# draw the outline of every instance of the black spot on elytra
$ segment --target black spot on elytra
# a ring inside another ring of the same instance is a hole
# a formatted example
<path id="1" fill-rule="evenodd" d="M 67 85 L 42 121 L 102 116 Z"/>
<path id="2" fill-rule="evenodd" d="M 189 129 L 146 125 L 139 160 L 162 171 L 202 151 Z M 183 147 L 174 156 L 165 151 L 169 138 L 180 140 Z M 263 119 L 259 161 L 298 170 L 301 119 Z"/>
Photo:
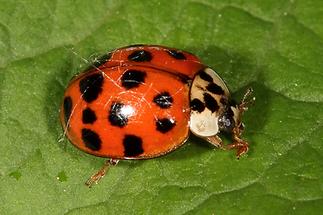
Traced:
<path id="1" fill-rule="evenodd" d="M 186 58 L 184 54 L 183 53 L 183 52 L 176 50 L 167 50 L 167 53 L 174 58 L 180 60 L 185 60 Z"/>
<path id="2" fill-rule="evenodd" d="M 203 70 L 201 70 L 198 74 L 200 77 L 202 79 L 209 82 L 213 82 L 213 78 Z"/>
<path id="3" fill-rule="evenodd" d="M 156 122 L 156 128 L 159 132 L 163 133 L 166 133 L 172 129 L 175 125 L 176 124 L 174 120 L 167 118 L 161 118 L 163 119 L 158 119 Z"/>
<path id="4" fill-rule="evenodd" d="M 72 98 L 69 96 L 68 96 L 64 98 L 63 104 L 64 118 L 65 116 L 64 120 L 65 118 L 65 123 L 66 125 L 71 115 L 73 105 Z"/>
<path id="5" fill-rule="evenodd" d="M 219 108 L 219 106 L 217 102 L 210 94 L 206 93 L 205 94 L 204 92 L 203 97 L 205 104 L 206 108 L 208 108 L 212 113 L 218 110 Z"/>
<path id="6" fill-rule="evenodd" d="M 159 107 L 163 108 L 167 108 L 171 107 L 172 103 L 173 103 L 173 99 L 171 95 L 167 92 L 161 92 L 161 93 L 155 96 L 153 100 Z"/>
<path id="7" fill-rule="evenodd" d="M 142 145 L 142 140 L 140 137 L 133 135 L 125 135 L 125 136 L 123 140 L 124 152 L 124 156 L 127 157 L 135 157 L 143 153 L 144 151 Z"/>
<path id="8" fill-rule="evenodd" d="M 93 131 L 89 129 L 83 128 L 82 131 L 82 139 L 86 147 L 94 151 L 97 151 L 101 149 L 101 143 L 102 143 L 100 138 L 98 134 Z"/>
<path id="9" fill-rule="evenodd" d="M 84 100 L 89 103 L 97 99 L 97 98 L 102 91 L 103 81 L 103 75 L 100 73 L 97 73 L 87 76 L 81 80 L 80 81 L 79 83 L 80 91 Z"/>
<path id="10" fill-rule="evenodd" d="M 85 124 L 93 124 L 97 119 L 95 112 L 91 109 L 89 108 L 87 108 L 83 110 L 82 115 L 82 122 Z"/>
<path id="11" fill-rule="evenodd" d="M 121 80 L 122 86 L 126 88 L 127 89 L 129 89 L 137 87 L 141 84 L 144 83 L 146 75 L 146 72 L 137 70 L 128 70 L 122 75 Z"/>
<path id="12" fill-rule="evenodd" d="M 126 107 L 125 106 L 123 103 L 115 102 L 113 102 L 110 108 L 109 115 L 108 114 L 108 119 L 111 124 L 111 125 L 116 126 L 121 128 L 127 125 L 128 120 L 128 116 L 123 113 L 122 112 L 122 108 Z"/>
<path id="13" fill-rule="evenodd" d="M 207 85 L 206 89 L 210 92 L 214 94 L 223 95 L 224 93 L 224 91 L 221 87 L 214 83 L 211 83 Z"/>
<path id="14" fill-rule="evenodd" d="M 205 107 L 205 104 L 203 102 L 196 98 L 194 98 L 190 103 L 191 110 L 196 111 L 200 113 L 204 111 Z"/>
<path id="15" fill-rule="evenodd" d="M 149 52 L 145 50 L 135 50 L 135 51 L 131 53 L 128 57 L 128 60 L 138 62 L 150 62 L 152 59 L 152 54 Z"/>

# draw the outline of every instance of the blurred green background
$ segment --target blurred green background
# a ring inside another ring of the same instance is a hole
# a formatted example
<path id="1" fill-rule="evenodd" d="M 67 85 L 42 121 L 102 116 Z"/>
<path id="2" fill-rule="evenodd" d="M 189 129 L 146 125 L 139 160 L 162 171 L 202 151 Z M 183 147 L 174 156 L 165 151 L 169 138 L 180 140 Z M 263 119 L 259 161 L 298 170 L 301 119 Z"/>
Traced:
<path id="1" fill-rule="evenodd" d="M 0 214 L 313 214 L 319 214 L 323 209 L 323 76 L 323 2 L 319 0 L 292 0 L 288 1 L 266 0 L 235 1 L 199 0 L 190 1 L 182 0 L 116 1 L 102 0 L 86 1 L 56 0 L 0 1 Z M 76 149 L 66 140 L 59 142 L 63 134 L 58 119 L 59 108 L 64 90 L 70 78 L 88 65 L 88 61 L 115 48 L 138 43 L 164 45 L 186 50 L 196 54 L 208 65 L 218 71 L 233 92 L 233 97 L 239 99 L 248 86 L 253 86 L 257 102 L 245 115 L 246 130 L 243 137 L 251 142 L 250 154 L 237 161 L 233 152 L 217 150 L 197 138 L 191 138 L 185 146 L 164 157 L 143 161 L 126 161 L 111 169 L 106 177 L 97 185 L 90 189 L 83 185 L 85 180 L 103 164 L 104 159 L 91 156 Z"/>

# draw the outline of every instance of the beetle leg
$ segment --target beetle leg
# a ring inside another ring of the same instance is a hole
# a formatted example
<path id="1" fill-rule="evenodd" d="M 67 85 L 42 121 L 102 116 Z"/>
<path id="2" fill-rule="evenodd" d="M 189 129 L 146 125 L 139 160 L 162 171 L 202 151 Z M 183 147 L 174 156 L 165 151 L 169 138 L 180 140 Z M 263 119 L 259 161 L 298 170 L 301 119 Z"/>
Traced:
<path id="1" fill-rule="evenodd" d="M 248 142 L 245 141 L 240 138 L 242 131 L 240 127 L 235 127 L 233 130 L 233 143 L 228 145 L 227 148 L 228 149 L 237 149 L 237 151 L 236 155 L 238 159 L 244 154 L 248 152 L 249 148 L 249 146 Z"/>
<path id="2" fill-rule="evenodd" d="M 241 119 L 243 114 L 247 109 L 248 111 L 248 106 L 252 105 L 255 101 L 255 97 L 249 97 L 251 96 L 253 91 L 252 88 L 249 88 L 244 95 L 239 105 L 238 106 L 239 114 L 237 122 L 237 125 L 233 128 L 232 133 L 232 135 L 233 143 L 227 146 L 227 149 L 237 149 L 237 153 L 236 155 L 239 160 L 240 156 L 248 152 L 249 148 L 249 143 L 240 138 L 244 129 L 244 126 Z"/>
<path id="3" fill-rule="evenodd" d="M 224 149 L 223 143 L 221 138 L 219 136 L 215 135 L 213 136 L 203 138 L 208 142 L 216 147 L 223 149 Z"/>
<path id="4" fill-rule="evenodd" d="M 251 97 L 252 93 L 253 93 L 253 89 L 252 88 L 248 88 L 243 97 L 241 100 L 240 105 L 239 103 L 238 107 L 240 114 L 240 119 L 241 121 L 241 117 L 244 111 L 248 110 L 248 106 L 249 106 L 253 105 L 255 101 L 255 97 Z"/>
<path id="5" fill-rule="evenodd" d="M 110 166 L 116 166 L 119 161 L 120 160 L 112 159 L 107 159 L 104 164 L 100 170 L 89 178 L 86 182 L 85 185 L 91 188 L 94 183 L 97 184 L 105 175 Z"/>

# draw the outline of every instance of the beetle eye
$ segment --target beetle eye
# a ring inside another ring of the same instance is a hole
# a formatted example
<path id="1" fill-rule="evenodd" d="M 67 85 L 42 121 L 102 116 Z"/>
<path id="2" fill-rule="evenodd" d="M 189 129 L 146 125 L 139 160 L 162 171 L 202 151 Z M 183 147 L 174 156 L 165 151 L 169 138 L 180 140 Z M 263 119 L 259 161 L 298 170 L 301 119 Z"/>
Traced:
<path id="1" fill-rule="evenodd" d="M 229 132 L 232 130 L 235 125 L 234 119 L 233 118 L 233 114 L 229 114 L 232 112 L 226 112 L 221 116 L 219 117 L 218 122 L 218 123 L 220 130 L 224 131 Z"/>

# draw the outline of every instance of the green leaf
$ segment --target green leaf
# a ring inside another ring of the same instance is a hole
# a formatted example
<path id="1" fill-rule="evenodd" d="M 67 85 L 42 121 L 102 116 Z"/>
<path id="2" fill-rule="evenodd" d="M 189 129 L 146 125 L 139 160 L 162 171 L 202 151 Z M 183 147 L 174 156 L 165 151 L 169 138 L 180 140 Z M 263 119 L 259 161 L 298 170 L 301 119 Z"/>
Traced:
<path id="1" fill-rule="evenodd" d="M 323 65 L 323 3 L 319 0 L 263 1 L 259 0 L 247 1 L 178 0 L 122 1 L 103 0 L 55 1 L 10 1 L 0 0 L 0 183 L 0 214 L 314 214 L 319 214 L 323 209 L 323 75 L 322 71 Z M 243 137 L 250 142 L 250 150 L 247 156 L 237 161 L 233 152 L 215 149 L 196 137 L 191 137 L 185 146 L 164 157 L 142 161 L 124 161 L 110 169 L 106 177 L 97 185 L 90 189 L 83 185 L 87 178 L 102 166 L 104 159 L 88 155 L 76 149 L 65 139 L 58 118 L 59 108 L 64 90 L 70 79 L 88 65 L 93 58 L 115 48 L 137 43 L 158 44 L 184 49 L 196 54 L 208 65 L 216 70 L 224 78 L 236 99 L 240 99 L 246 88 L 250 86 L 254 88 L 256 103 L 245 115 L 244 120 L 246 127 Z"/>

